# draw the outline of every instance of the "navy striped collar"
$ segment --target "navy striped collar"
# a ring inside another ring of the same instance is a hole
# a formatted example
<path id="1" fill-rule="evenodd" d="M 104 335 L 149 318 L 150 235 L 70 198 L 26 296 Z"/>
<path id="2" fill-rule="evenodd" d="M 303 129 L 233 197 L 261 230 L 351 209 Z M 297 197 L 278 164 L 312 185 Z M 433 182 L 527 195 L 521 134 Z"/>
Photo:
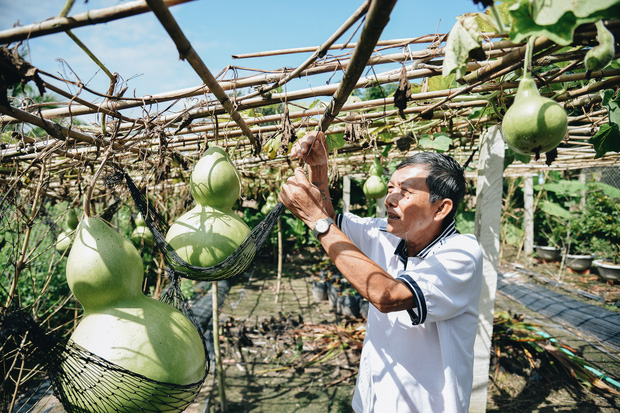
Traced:
<path id="1" fill-rule="evenodd" d="M 431 250 L 437 245 L 441 244 L 442 241 L 449 236 L 458 233 L 455 226 L 455 222 L 454 220 L 444 229 L 442 233 L 415 256 L 424 259 L 428 256 Z M 403 238 L 396 247 L 395 254 L 400 258 L 398 259 L 406 265 L 408 258 L 406 242 Z"/>

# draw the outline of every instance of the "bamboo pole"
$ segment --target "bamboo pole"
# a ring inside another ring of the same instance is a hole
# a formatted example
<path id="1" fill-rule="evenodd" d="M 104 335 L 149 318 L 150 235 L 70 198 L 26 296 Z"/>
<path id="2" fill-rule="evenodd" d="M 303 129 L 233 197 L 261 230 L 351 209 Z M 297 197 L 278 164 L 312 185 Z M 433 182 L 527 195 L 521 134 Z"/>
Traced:
<path id="1" fill-rule="evenodd" d="M 318 59 L 317 58 L 324 56 L 336 40 L 341 36 L 367 12 L 370 6 L 371 0 L 366 0 L 347 20 L 327 41 L 317 48 L 311 56 L 293 71 L 271 85 L 248 95 L 251 97 L 268 92 L 283 85 L 301 74 L 301 72 L 307 68 Z"/>
<path id="2" fill-rule="evenodd" d="M 505 68 L 517 63 L 522 62 L 526 51 L 526 44 L 518 49 L 497 60 L 492 62 L 469 74 L 458 80 L 461 83 L 470 83 L 486 79 L 487 76 L 494 72 Z M 539 51 L 554 45 L 554 43 L 545 36 L 538 37 L 533 46 L 534 52 Z"/>
<path id="3" fill-rule="evenodd" d="M 36 23 L 29 25 L 0 31 L 0 44 L 7 44 L 14 42 L 32 38 L 65 31 L 73 28 L 107 22 L 148 12 L 150 11 L 145 1 L 139 0 L 107 8 L 92 10 L 69 17 L 57 17 L 48 19 L 40 23 Z M 194 0 L 164 0 L 168 6 L 173 6 L 189 2 Z"/>
<path id="4" fill-rule="evenodd" d="M 436 42 L 438 39 L 442 39 L 447 34 L 431 34 L 412 38 L 385 40 L 378 40 L 376 46 L 395 47 L 403 47 L 411 44 L 430 43 Z M 262 57 L 285 55 L 290 54 L 314 52 L 318 47 L 312 46 L 310 47 L 301 47 L 268 51 L 257 52 L 241 54 L 236 54 L 232 55 L 232 59 L 240 59 Z M 335 44 L 330 47 L 330 50 L 343 49 L 354 49 L 359 43 L 347 43 L 345 44 Z M 504 36 L 494 33 L 483 33 L 483 38 L 494 38 Z"/>
<path id="5" fill-rule="evenodd" d="M 281 285 L 282 272 L 283 258 L 283 247 L 281 218 L 278 218 L 277 225 L 278 248 L 277 251 L 278 252 L 277 257 L 277 277 L 275 297 L 275 302 L 277 305 L 279 297 Z"/>
<path id="6" fill-rule="evenodd" d="M 216 96 L 233 120 L 243 131 L 254 147 L 256 153 L 260 153 L 260 144 L 253 135 L 241 116 L 237 111 L 228 96 L 194 49 L 189 41 L 167 7 L 163 0 L 146 0 L 150 7 L 162 24 L 174 42 L 180 54 L 180 58 L 188 61 L 195 71 L 210 89 L 212 93 Z"/>
<path id="7" fill-rule="evenodd" d="M 71 103 L 74 101 L 81 105 L 89 108 L 97 113 L 101 112 L 113 117 L 129 122 L 135 123 L 138 120 L 127 117 L 116 111 L 111 110 L 102 106 L 104 105 L 99 106 L 77 96 L 78 95 L 73 95 L 60 88 L 59 88 L 52 84 L 44 82 L 44 87 L 66 98 L 70 99 L 69 105 L 66 109 L 68 113 L 61 117 L 69 116 L 73 116 L 72 107 Z M 46 119 L 51 119 L 46 117 L 44 113 L 46 111 L 42 111 L 42 117 Z"/>
<path id="8" fill-rule="evenodd" d="M 220 346 L 219 306 L 218 299 L 218 281 L 212 281 L 212 317 L 213 339 L 215 361 L 220 399 L 221 412 L 227 412 L 227 405 L 225 387 L 225 379 Z"/>
<path id="9" fill-rule="evenodd" d="M 359 41 L 353 53 L 350 63 L 336 92 L 330 103 L 326 109 L 320 121 L 319 130 L 326 131 L 337 115 L 352 91 L 356 88 L 359 78 L 364 70 L 378 40 L 385 26 L 389 20 L 390 14 L 395 4 L 396 0 L 374 0 L 369 9 L 364 27 L 360 35 Z"/>
<path id="10" fill-rule="evenodd" d="M 122 99 L 115 99 L 96 105 L 76 105 L 72 107 L 70 112 L 65 108 L 48 109 L 41 112 L 42 116 L 47 119 L 61 118 L 67 116 L 76 116 L 96 113 L 103 110 L 118 111 L 145 105 L 156 104 L 179 99 L 204 95 L 207 90 L 205 84 L 197 87 L 186 88 L 138 98 Z M 402 62 L 412 59 L 424 60 L 433 57 L 440 57 L 444 55 L 444 48 L 396 53 L 379 56 L 372 56 L 367 63 L 372 66 Z M 271 73 L 257 75 L 239 79 L 219 81 L 224 90 L 235 90 L 255 87 L 279 81 L 286 76 L 287 70 Z M 348 67 L 350 59 L 339 60 L 308 68 L 304 72 L 304 76 L 308 76 L 334 72 L 338 70 L 344 70 Z M 483 49 L 489 51 L 499 51 L 505 54 L 507 49 L 515 48 L 515 44 L 506 40 L 483 44 Z M 0 119 L 4 123 L 16 122 L 16 119 L 5 118 Z M 480 68 L 480 64 L 471 64 L 468 70 L 474 70 Z M 573 56 L 556 58 L 553 62 L 568 60 Z M 238 97 L 238 102 L 242 102 L 247 96 Z M 578 52 L 582 58 L 586 51 Z M 45 74 L 44 70 L 38 73 Z"/>
<path id="11" fill-rule="evenodd" d="M 266 100 L 258 97 L 239 104 L 238 111 L 286 101 L 290 102 L 320 96 L 329 96 L 336 92 L 341 84 L 337 83 L 314 88 L 304 89 L 287 93 L 273 94 L 271 99 Z M 469 92 L 475 94 L 510 89 L 515 89 L 519 86 L 517 81 L 491 84 L 485 84 L 472 88 L 468 86 L 459 88 L 412 94 L 411 101 L 419 101 L 445 97 L 462 93 L 469 88 Z M 393 104 L 393 98 L 386 98 L 343 106 L 342 110 L 351 110 L 375 108 L 380 106 Z M 392 83 L 398 80 L 399 74 L 392 74 L 362 78 L 357 82 L 356 87 L 362 87 L 374 81 L 378 84 Z M 207 116 L 213 113 L 220 114 L 224 112 L 221 107 L 206 106 L 189 112 L 190 118 L 198 118 Z M 587 74 L 583 72 L 563 75 L 551 80 L 550 84 L 582 80 L 586 79 Z M 440 74 L 440 68 L 436 70 L 430 69 L 423 69 L 411 70 L 407 72 L 407 79 L 412 79 Z M 620 69 L 610 69 L 591 74 L 594 78 L 613 77 L 620 77 Z M 299 117 L 316 115 L 315 110 L 293 115 Z M 160 121 L 167 122 L 175 119 L 177 115 L 160 117 Z M 131 128 L 132 124 L 122 124 L 120 129 Z M 583 93 L 588 93 L 584 89 Z"/>

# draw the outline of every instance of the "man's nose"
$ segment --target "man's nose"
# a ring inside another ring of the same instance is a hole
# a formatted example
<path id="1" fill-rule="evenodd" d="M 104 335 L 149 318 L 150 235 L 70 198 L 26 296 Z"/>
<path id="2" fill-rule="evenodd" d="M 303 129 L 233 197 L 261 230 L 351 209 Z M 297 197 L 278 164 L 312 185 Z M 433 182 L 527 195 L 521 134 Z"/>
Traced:
<path id="1" fill-rule="evenodd" d="M 389 193 L 387 194 L 384 202 L 386 206 L 396 206 L 401 197 L 403 196 L 398 193 L 394 192 L 391 193 L 387 192 Z"/>

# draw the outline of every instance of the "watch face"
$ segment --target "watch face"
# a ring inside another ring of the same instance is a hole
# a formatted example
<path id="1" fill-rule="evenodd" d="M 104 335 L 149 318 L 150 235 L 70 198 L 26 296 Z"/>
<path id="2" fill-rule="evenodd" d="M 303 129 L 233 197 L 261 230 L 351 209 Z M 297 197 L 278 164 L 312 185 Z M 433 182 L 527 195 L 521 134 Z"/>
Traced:
<path id="1" fill-rule="evenodd" d="M 322 220 L 318 222 L 317 222 L 316 226 L 317 232 L 321 233 L 326 232 L 329 226 L 328 222 L 324 221 L 326 220 Z"/>

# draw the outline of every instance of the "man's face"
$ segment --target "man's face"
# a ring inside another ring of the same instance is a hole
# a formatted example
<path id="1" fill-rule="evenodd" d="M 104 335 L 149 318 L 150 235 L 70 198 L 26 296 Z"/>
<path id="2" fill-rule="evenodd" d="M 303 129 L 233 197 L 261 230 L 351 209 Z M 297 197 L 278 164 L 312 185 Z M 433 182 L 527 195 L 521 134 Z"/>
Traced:
<path id="1" fill-rule="evenodd" d="M 429 199 L 429 192 L 426 182 L 428 172 L 424 165 L 412 165 L 395 171 L 388 184 L 388 193 L 385 200 L 387 212 L 387 231 L 407 241 L 423 237 L 428 234 L 429 227 L 436 223 L 435 214 L 439 201 L 431 205 Z"/>

